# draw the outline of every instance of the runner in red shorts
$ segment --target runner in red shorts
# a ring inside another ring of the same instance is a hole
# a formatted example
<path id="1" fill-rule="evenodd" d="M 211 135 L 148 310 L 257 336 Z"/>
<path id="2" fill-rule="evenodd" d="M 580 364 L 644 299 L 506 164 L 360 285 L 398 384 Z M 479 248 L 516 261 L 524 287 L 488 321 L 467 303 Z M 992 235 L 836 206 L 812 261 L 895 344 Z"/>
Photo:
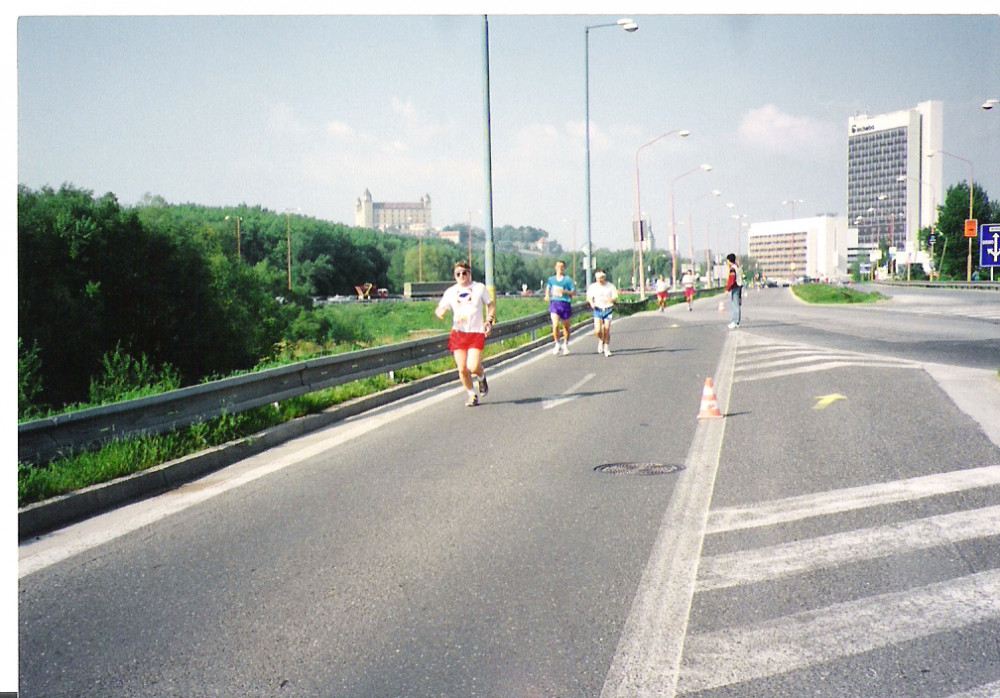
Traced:
<path id="1" fill-rule="evenodd" d="M 448 348 L 453 354 L 461 382 L 467 393 L 466 405 L 471 407 L 479 404 L 479 396 L 473 382 L 473 376 L 478 383 L 478 393 L 485 396 L 489 389 L 481 360 L 485 339 L 490 333 L 492 326 L 496 321 L 496 305 L 485 284 L 472 281 L 470 265 L 466 262 L 461 261 L 455 264 L 454 272 L 456 284 L 446 290 L 435 311 L 436 318 L 443 319 L 448 310 L 452 312 L 452 329 L 449 339 Z M 483 317 L 484 307 L 486 311 L 486 321 Z"/>
<path id="2" fill-rule="evenodd" d="M 693 309 L 692 306 L 694 295 L 695 276 L 692 270 L 688 269 L 682 276 L 682 285 L 684 289 L 685 298 L 690 311 Z"/>

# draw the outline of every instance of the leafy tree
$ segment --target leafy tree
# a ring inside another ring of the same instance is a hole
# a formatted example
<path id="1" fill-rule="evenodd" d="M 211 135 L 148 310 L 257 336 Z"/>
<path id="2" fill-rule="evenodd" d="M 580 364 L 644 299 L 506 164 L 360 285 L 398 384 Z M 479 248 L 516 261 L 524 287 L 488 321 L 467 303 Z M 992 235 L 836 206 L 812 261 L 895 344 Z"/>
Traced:
<path id="1" fill-rule="evenodd" d="M 192 244 L 204 227 L 158 209 L 144 222 L 137 211 L 123 209 L 111 193 L 96 199 L 91 192 L 64 186 L 57 192 L 47 187 L 37 192 L 18 187 L 18 334 L 28 346 L 37 347 L 42 389 L 36 397 L 45 404 L 60 405 L 88 399 L 91 376 L 99 373 L 103 356 L 119 348 L 129 356 L 144 356 L 153 366 L 172 365 L 187 383 L 206 376 L 251 367 L 281 338 L 283 320 L 273 299 L 259 281 L 254 270 L 232 258 L 213 253 L 205 241 Z"/>
<path id="2" fill-rule="evenodd" d="M 963 181 L 949 188 L 943 204 L 939 206 L 936 229 L 935 252 L 935 267 L 942 278 L 966 280 L 968 272 L 969 241 L 964 237 L 964 223 L 969 217 L 969 207 L 970 199 L 968 183 Z M 972 216 L 982 222 L 1000 221 L 1000 205 L 990 201 L 986 193 L 978 184 L 974 184 Z M 978 270 L 977 241 L 972 239 L 972 273 Z"/>

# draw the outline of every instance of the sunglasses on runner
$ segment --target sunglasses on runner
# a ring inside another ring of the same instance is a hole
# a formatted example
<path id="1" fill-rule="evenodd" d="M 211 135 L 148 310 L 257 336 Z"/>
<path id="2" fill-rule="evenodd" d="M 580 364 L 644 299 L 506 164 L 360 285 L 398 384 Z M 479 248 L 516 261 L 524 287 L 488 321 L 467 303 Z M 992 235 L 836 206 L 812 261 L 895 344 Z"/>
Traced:
<path id="1" fill-rule="evenodd" d="M 465 269 L 461 270 L 457 270 L 455 271 L 455 275 L 456 277 L 469 275 L 470 274 L 469 270 L 463 270 Z"/>

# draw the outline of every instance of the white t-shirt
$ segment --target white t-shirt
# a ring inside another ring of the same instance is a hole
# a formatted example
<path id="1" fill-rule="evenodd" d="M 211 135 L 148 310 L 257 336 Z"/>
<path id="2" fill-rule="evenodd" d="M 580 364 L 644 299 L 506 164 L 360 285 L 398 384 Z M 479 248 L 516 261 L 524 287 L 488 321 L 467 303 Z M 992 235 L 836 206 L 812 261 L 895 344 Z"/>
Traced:
<path id="1" fill-rule="evenodd" d="M 668 290 L 669 284 L 663 279 L 659 279 L 656 283 L 655 289 L 656 293 L 663 293 Z"/>
<path id="2" fill-rule="evenodd" d="M 693 288 L 694 284 L 694 276 L 688 273 L 685 273 L 682 278 L 682 285 L 686 288 L 690 287 Z"/>
<path id="3" fill-rule="evenodd" d="M 587 296 L 588 301 L 597 309 L 606 309 L 612 307 L 618 295 L 616 287 L 610 282 L 605 283 L 595 282 L 588 287 Z"/>
<path id="4" fill-rule="evenodd" d="M 483 310 L 492 300 L 485 284 L 473 281 L 468 287 L 456 284 L 447 289 L 443 295 L 438 305 L 438 309 L 450 309 L 452 313 L 452 330 L 469 333 L 485 332 L 485 325 L 483 315 Z"/>

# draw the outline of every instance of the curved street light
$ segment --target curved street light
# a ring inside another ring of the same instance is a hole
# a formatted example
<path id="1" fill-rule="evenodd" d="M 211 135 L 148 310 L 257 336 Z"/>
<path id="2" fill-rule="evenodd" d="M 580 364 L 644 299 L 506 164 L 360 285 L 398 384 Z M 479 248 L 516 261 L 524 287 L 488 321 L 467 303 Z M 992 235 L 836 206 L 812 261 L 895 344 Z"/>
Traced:
<path id="1" fill-rule="evenodd" d="M 692 213 L 693 205 L 702 199 L 711 196 L 717 197 L 721 196 L 721 191 L 716 189 L 697 197 L 689 203 L 688 212 L 688 224 L 690 240 L 690 250 L 691 264 L 695 265 L 694 256 L 694 248 L 693 244 L 694 234 L 694 228 L 692 222 Z M 706 216 L 706 272 L 706 278 L 710 273 L 709 258 L 708 220 Z"/>
<path id="2" fill-rule="evenodd" d="M 974 191 L 973 179 L 974 177 L 973 162 L 942 150 L 937 150 L 927 155 L 928 158 L 938 154 L 945 155 L 964 162 L 969 166 L 970 173 L 969 176 L 969 187 L 970 191 L 968 220 L 973 220 Z M 967 282 L 971 282 L 972 253 L 971 249 L 972 243 L 972 238 L 968 237 Z"/>
<path id="3" fill-rule="evenodd" d="M 645 276 L 643 259 L 644 235 L 642 222 L 639 179 L 639 154 L 641 150 L 654 144 L 665 137 L 675 134 L 681 137 L 686 137 L 690 135 L 690 131 L 680 129 L 670 131 L 661 135 L 638 148 L 635 154 L 635 177 L 636 199 L 636 229 L 639 239 L 639 274 L 640 300 L 645 300 Z"/>
<path id="4" fill-rule="evenodd" d="M 589 94 L 589 33 L 591 29 L 607 27 L 619 27 L 630 34 L 638 30 L 638 24 L 629 18 L 623 18 L 614 23 L 591 25 L 585 27 L 585 131 L 586 153 L 586 269 L 586 281 L 588 288 L 592 281 L 592 246 L 591 223 L 590 139 Z"/>
<path id="5" fill-rule="evenodd" d="M 699 167 L 694 168 L 674 178 L 671 183 L 670 205 L 671 213 L 671 236 L 672 258 L 672 273 L 671 286 L 676 286 L 677 270 L 677 259 L 676 248 L 677 244 L 675 206 L 674 186 L 678 180 L 699 170 L 707 172 L 712 171 L 712 166 L 708 164 L 704 164 Z"/>

